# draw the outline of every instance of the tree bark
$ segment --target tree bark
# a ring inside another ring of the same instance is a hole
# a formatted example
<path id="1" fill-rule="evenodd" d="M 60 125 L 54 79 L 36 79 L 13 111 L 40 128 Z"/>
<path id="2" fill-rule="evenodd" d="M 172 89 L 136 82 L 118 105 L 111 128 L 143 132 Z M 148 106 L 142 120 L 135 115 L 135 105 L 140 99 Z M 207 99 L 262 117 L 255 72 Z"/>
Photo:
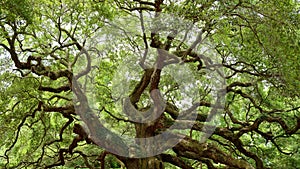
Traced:
<path id="1" fill-rule="evenodd" d="M 156 157 L 150 157 L 146 158 L 142 158 L 140 159 L 133 158 L 129 158 L 125 159 L 124 163 L 127 169 L 164 169 L 164 166 L 162 161 Z"/>

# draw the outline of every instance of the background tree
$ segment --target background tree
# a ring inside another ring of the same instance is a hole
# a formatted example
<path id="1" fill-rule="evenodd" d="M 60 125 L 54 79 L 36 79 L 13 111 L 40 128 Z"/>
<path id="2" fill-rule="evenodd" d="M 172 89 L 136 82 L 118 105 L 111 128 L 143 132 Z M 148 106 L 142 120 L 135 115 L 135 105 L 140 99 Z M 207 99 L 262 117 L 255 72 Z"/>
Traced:
<path id="1" fill-rule="evenodd" d="M 248 0 L 218 1 L 203 0 L 195 1 L 168 1 L 164 0 L 146 1 L 134 0 L 130 1 L 58 0 L 53 1 L 13 0 L 3 0 L 0 7 L 1 93 L 0 117 L 1 131 L 0 167 L 5 168 L 52 168 L 60 166 L 64 168 L 122 168 L 187 168 L 299 168 L 299 131 L 300 125 L 299 108 L 300 67 L 299 44 L 299 3 L 295 1 L 252 1 Z M 175 122 L 181 111 L 179 102 L 182 98 L 179 89 L 183 84 L 177 84 L 171 76 L 161 74 L 166 63 L 171 64 L 180 63 L 187 66 L 191 69 L 196 80 L 205 82 L 205 73 L 209 71 L 216 72 L 222 67 L 227 85 L 218 91 L 222 93 L 226 91 L 224 108 L 220 114 L 220 124 L 203 144 L 200 139 L 205 133 L 202 127 L 208 124 L 207 118 L 214 114 L 214 109 L 219 105 L 212 101 L 210 95 L 214 88 L 203 88 L 200 83 L 197 90 L 204 97 L 192 99 L 193 104 L 198 116 L 191 129 L 187 128 L 189 121 L 181 121 L 180 132 L 174 137 L 184 137 L 180 143 L 159 155 L 140 159 L 130 157 L 130 147 L 122 141 L 116 143 L 129 157 L 125 157 L 103 150 L 111 141 L 120 140 L 116 133 L 141 138 L 154 136 L 166 130 Z M 136 73 L 137 79 L 130 81 L 129 88 L 130 103 L 138 110 L 146 113 L 149 108 L 148 102 L 158 103 L 159 95 L 155 94 L 149 95 L 149 91 L 159 89 L 167 102 L 162 115 L 150 124 L 136 123 L 122 116 L 120 109 L 116 104 L 112 83 L 115 75 L 126 75 L 121 66 L 128 58 L 135 59 L 143 68 L 129 70 Z M 143 29 L 149 17 L 157 18 L 169 14 L 195 25 L 199 30 L 192 43 L 180 38 L 177 30 L 161 33 L 151 32 Z M 93 108 L 87 104 L 87 95 L 82 94 L 85 88 L 84 83 L 95 84 L 93 92 L 96 97 Z M 221 62 L 216 64 L 210 55 L 197 51 L 204 45 L 200 39 L 206 39 L 213 44 L 210 49 Z M 158 56 L 152 58 L 145 55 L 137 57 L 136 53 L 143 54 L 148 50 L 158 51 Z M 137 28 L 129 22 L 120 18 L 135 18 L 141 25 Z M 87 41 L 96 36 L 106 43 L 94 43 Z M 99 63 L 92 60 L 93 54 L 100 57 Z M 134 36 L 128 35 L 127 29 L 138 33 Z M 172 55 L 172 62 L 168 62 L 166 55 Z M 102 124 L 98 120 L 106 120 L 106 125 Z M 148 63 L 157 63 L 147 67 Z M 98 112 L 92 115 L 91 111 Z M 90 73 L 96 77 L 91 78 Z"/>

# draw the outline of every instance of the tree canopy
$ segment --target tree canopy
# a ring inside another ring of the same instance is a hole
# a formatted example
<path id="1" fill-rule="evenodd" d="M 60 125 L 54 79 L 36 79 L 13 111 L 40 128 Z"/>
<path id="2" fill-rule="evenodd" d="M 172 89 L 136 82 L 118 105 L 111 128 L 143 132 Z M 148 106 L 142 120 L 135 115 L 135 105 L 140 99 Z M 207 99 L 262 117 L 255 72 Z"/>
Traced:
<path id="1" fill-rule="evenodd" d="M 143 169 L 182 168 L 235 169 L 300 168 L 300 98 L 300 28 L 300 5 L 298 0 L 236 0 L 228 1 L 206 0 L 73 0 L 1 0 L 0 5 L 0 131 L 0 168 L 116 168 Z"/>

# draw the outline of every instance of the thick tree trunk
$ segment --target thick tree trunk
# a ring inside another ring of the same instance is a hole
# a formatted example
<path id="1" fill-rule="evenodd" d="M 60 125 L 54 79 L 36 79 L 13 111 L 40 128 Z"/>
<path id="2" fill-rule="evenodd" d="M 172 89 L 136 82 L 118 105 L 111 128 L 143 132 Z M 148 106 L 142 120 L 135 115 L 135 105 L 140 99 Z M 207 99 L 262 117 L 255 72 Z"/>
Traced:
<path id="1" fill-rule="evenodd" d="M 164 167 L 163 162 L 156 157 L 148 157 L 150 158 L 135 159 L 131 158 L 125 159 L 124 163 L 127 169 L 164 169 Z"/>
<path id="2" fill-rule="evenodd" d="M 155 157 L 139 158 L 123 158 L 122 160 L 125 165 L 127 169 L 164 169 L 164 165 L 162 161 L 159 156 L 153 156 Z M 154 132 L 155 128 L 153 125 L 145 123 L 146 124 L 135 124 L 136 130 L 136 137 L 139 138 L 145 138 L 154 136 Z M 147 144 L 151 144 L 152 143 L 148 143 L 144 142 L 146 143 L 138 143 L 141 145 Z"/>

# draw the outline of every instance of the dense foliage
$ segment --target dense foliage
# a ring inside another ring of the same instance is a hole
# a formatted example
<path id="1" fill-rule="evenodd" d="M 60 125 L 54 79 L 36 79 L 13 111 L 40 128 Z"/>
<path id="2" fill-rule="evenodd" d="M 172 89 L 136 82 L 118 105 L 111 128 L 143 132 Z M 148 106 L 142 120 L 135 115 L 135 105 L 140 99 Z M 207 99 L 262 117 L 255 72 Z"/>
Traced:
<path id="1" fill-rule="evenodd" d="M 0 79 L 0 168 L 148 168 L 152 169 L 171 168 L 243 168 L 247 169 L 254 168 L 262 169 L 269 168 L 300 168 L 299 136 L 300 122 L 300 28 L 300 3 L 296 0 L 235 0 L 227 1 L 205 0 L 115 0 L 39 0 L 1 0 L 0 5 L 0 60 L 1 64 Z M 172 137 L 182 139 L 179 143 L 152 157 L 135 158 L 121 137 L 146 138 L 158 135 L 167 130 L 174 123 L 180 124 L 175 127 Z M 144 112 L 154 113 L 160 106 L 161 95 L 166 102 L 161 115 L 149 123 L 139 123 L 128 117 L 121 111 L 128 108 L 130 113 L 134 112 L 136 117 L 145 116 Z M 192 108 L 198 115 L 195 121 L 176 119 L 182 112 L 188 114 Z M 123 152 L 110 151 L 108 144 L 115 144 L 114 148 Z M 177 75 L 164 73 L 170 66 Z M 134 107 L 121 107 L 118 103 L 126 102 Z M 212 130 L 205 141 L 200 141 L 209 131 L 210 125 Z M 223 97 L 223 100 L 213 100 L 214 95 Z M 191 106 L 189 110 L 183 106 L 187 101 Z M 154 110 L 150 109 L 151 102 L 155 105 Z M 127 100 L 122 97 L 129 96 Z"/>

